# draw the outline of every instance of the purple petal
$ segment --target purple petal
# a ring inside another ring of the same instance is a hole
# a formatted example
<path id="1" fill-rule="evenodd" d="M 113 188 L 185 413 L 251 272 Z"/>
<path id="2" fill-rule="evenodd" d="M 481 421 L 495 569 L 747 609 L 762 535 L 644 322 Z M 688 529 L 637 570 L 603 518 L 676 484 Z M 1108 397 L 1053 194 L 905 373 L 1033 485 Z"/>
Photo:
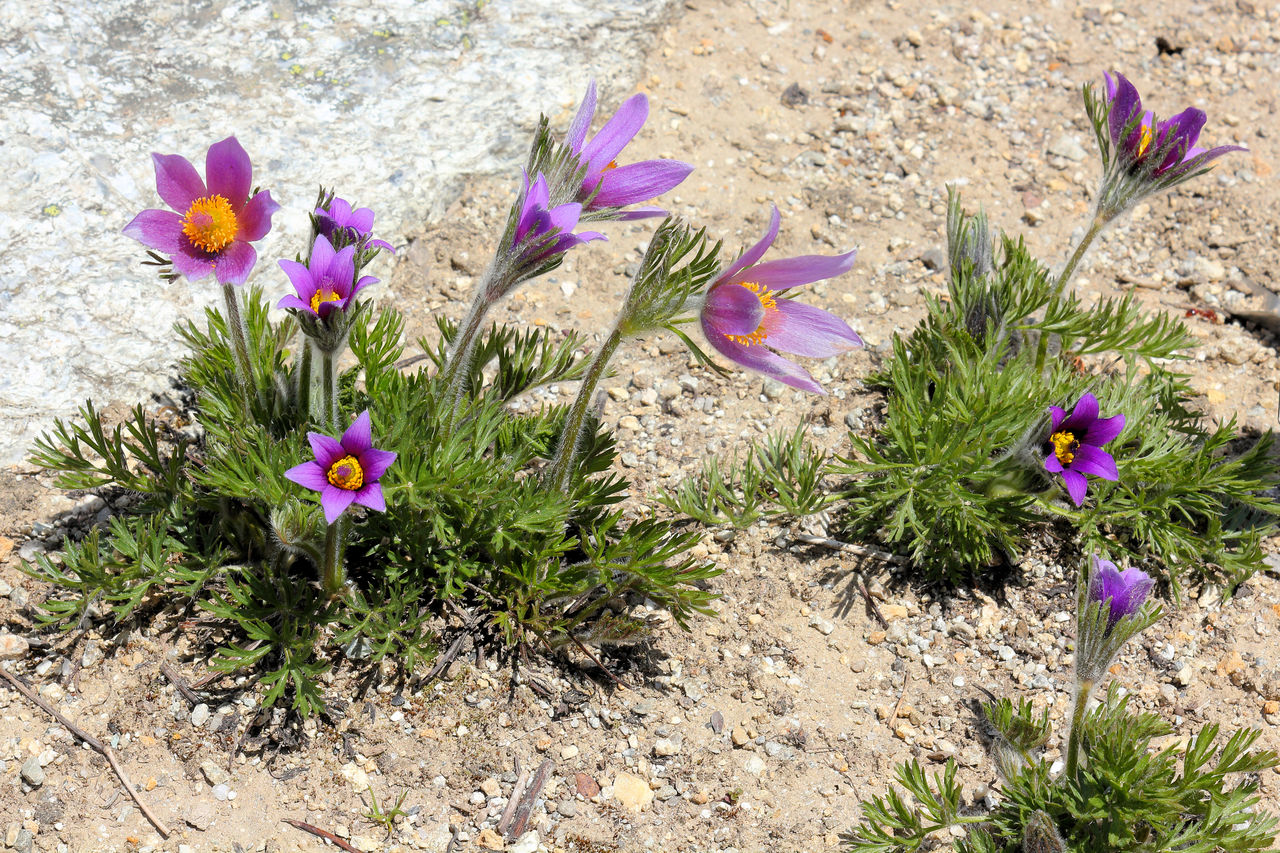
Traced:
<path id="1" fill-rule="evenodd" d="M 327 488 L 321 492 L 321 504 L 327 523 L 333 524 L 354 501 L 356 493 L 355 491 L 343 489 L 327 484 Z"/>
<path id="2" fill-rule="evenodd" d="M 596 109 L 596 85 L 593 79 L 589 84 L 583 99 L 566 135 L 566 143 L 570 149 L 576 153 L 580 153 L 588 130 Z"/>
<path id="3" fill-rule="evenodd" d="M 666 216 L 667 212 L 665 209 L 656 207 L 641 207 L 620 211 L 613 217 L 618 221 L 629 221 L 662 216 Z"/>
<path id="4" fill-rule="evenodd" d="M 361 235 L 368 234 L 372 229 L 375 216 L 374 211 L 370 208 L 360 208 L 351 212 L 348 218 L 347 227 L 353 228 Z"/>
<path id="5" fill-rule="evenodd" d="M 1203 111 L 1196 108 L 1189 108 L 1161 123 L 1156 132 L 1156 144 L 1165 145 L 1171 137 L 1174 141 L 1160 166 L 1155 170 L 1155 174 L 1160 174 L 1185 161 L 1197 140 L 1207 117 Z"/>
<path id="6" fill-rule="evenodd" d="M 776 292 L 817 281 L 828 279 L 846 273 L 854 264 L 857 251 L 853 250 L 842 255 L 832 256 L 802 256 L 759 263 L 731 277 L 731 281 L 752 281 Z"/>
<path id="7" fill-rule="evenodd" d="M 652 160 L 630 164 L 606 171 L 599 180 L 599 191 L 591 203 L 591 208 L 610 207 L 621 207 L 653 199 L 680 184 L 694 168 L 691 164 L 673 160 Z"/>
<path id="8" fill-rule="evenodd" d="M 250 243 L 237 241 L 232 243 L 219 253 L 214 265 L 215 276 L 219 282 L 226 284 L 241 285 L 246 281 L 257 259 L 256 251 Z"/>
<path id="9" fill-rule="evenodd" d="M 1119 144 L 1125 127 L 1141 109 L 1141 100 L 1138 92 L 1131 82 L 1121 74 L 1116 73 L 1116 83 L 1112 82 L 1108 75 L 1107 79 L 1109 108 L 1108 113 L 1109 130 L 1113 143 Z"/>
<path id="10" fill-rule="evenodd" d="M 1082 506 L 1085 497 L 1087 492 L 1087 481 L 1085 476 L 1078 472 L 1066 468 L 1062 473 L 1067 491 L 1074 504 L 1078 507 Z"/>
<path id="11" fill-rule="evenodd" d="M 151 209 L 142 211 L 123 229 L 123 233 L 151 248 L 166 253 L 175 253 L 190 247 L 189 240 L 183 232 L 183 218 L 178 214 L 171 211 Z"/>
<path id="12" fill-rule="evenodd" d="M 723 272 L 718 276 L 717 283 L 724 282 L 734 278 L 738 272 L 757 263 L 763 255 L 776 239 L 780 224 L 780 214 L 776 206 L 772 206 L 771 216 L 769 225 L 760 241 L 748 249 Z"/>
<path id="13" fill-rule="evenodd" d="M 648 116 L 648 102 L 645 94 L 637 94 L 628 99 L 593 138 L 582 147 L 581 156 L 588 164 L 587 175 L 598 175 L 615 159 L 640 130 Z"/>
<path id="14" fill-rule="evenodd" d="M 1141 570 L 1135 567 L 1131 567 L 1120 574 L 1119 578 L 1122 590 L 1113 600 L 1111 614 L 1113 619 L 1134 614 L 1140 609 L 1154 585 L 1154 579 Z"/>
<path id="15" fill-rule="evenodd" d="M 363 276 L 355 283 L 345 301 L 348 302 L 361 290 L 367 286 L 377 283 L 380 279 L 370 276 Z"/>
<path id="16" fill-rule="evenodd" d="M 381 486 L 375 482 L 365 483 L 362 488 L 354 492 L 354 502 L 373 510 L 383 512 L 387 509 Z"/>
<path id="17" fill-rule="evenodd" d="M 293 467 L 284 472 L 284 476 L 291 481 L 313 491 L 323 491 L 328 484 L 326 470 L 312 460 Z"/>
<path id="18" fill-rule="evenodd" d="M 156 172 L 157 192 L 166 203 L 181 215 L 185 215 L 193 202 L 207 194 L 205 185 L 194 167 L 186 158 L 179 155 L 164 155 L 153 152 L 152 156 Z"/>
<path id="19" fill-rule="evenodd" d="M 173 254 L 172 261 L 174 270 L 185 277 L 190 281 L 197 281 L 207 276 L 215 271 L 217 258 L 189 245 L 181 248 Z"/>
<path id="20" fill-rule="evenodd" d="M 323 275 L 327 275 L 339 293 L 345 296 L 349 295 L 355 272 L 354 258 L 356 247 L 353 243 L 334 254 L 326 267 L 318 268 L 324 270 Z M 315 263 L 314 252 L 313 248 L 313 264 Z"/>
<path id="21" fill-rule="evenodd" d="M 327 208 L 317 208 L 315 213 L 329 216 L 337 226 L 344 227 L 349 224 L 349 220 L 352 212 L 352 208 L 349 202 L 339 197 L 334 197 Z"/>
<path id="22" fill-rule="evenodd" d="M 704 320 L 703 328 L 709 343 L 720 353 L 737 364 L 773 377 L 792 387 L 816 394 L 826 394 L 822 388 L 807 371 L 794 363 L 772 352 L 763 346 L 743 346 L 708 328 Z"/>
<path id="23" fill-rule="evenodd" d="M 387 241 L 379 239 L 369 240 L 367 244 L 367 248 L 372 248 L 383 249 L 394 255 L 395 251 L 394 247 Z"/>
<path id="24" fill-rule="evenodd" d="M 333 463 L 346 454 L 342 444 L 331 436 L 316 432 L 308 432 L 307 437 L 315 457 L 316 462 L 326 473 Z"/>
<path id="25" fill-rule="evenodd" d="M 372 448 L 371 423 L 369 411 L 365 409 L 344 433 L 341 439 L 341 445 L 345 452 L 357 456 Z"/>
<path id="26" fill-rule="evenodd" d="M 231 136 L 209 147 L 206 157 L 206 177 L 210 194 L 223 196 L 229 201 L 234 211 L 240 211 L 245 205 L 252 187 L 252 165 L 248 154 L 235 137 Z"/>
<path id="27" fill-rule="evenodd" d="M 1044 468 L 1052 473 L 1060 473 L 1065 469 L 1054 451 L 1050 450 L 1045 460 Z"/>
<path id="28" fill-rule="evenodd" d="M 1077 403 L 1071 414 L 1060 426 L 1060 430 L 1069 431 L 1077 435 L 1077 438 L 1086 433 L 1098 418 L 1099 410 L 1099 405 L 1095 396 L 1091 393 L 1086 392 Z"/>
<path id="29" fill-rule="evenodd" d="M 762 324 L 767 334 L 765 342 L 768 346 L 784 352 L 807 357 L 824 358 L 844 353 L 862 346 L 861 338 L 842 319 L 822 309 L 780 298 L 777 302 L 777 310 L 768 314 Z"/>
<path id="30" fill-rule="evenodd" d="M 713 334 L 726 335 L 749 335 L 756 331 L 765 317 L 765 310 L 757 295 L 740 284 L 715 285 L 707 295 L 701 314 L 704 330 L 709 328 L 708 337 Z"/>
<path id="31" fill-rule="evenodd" d="M 280 259 L 278 264 L 288 277 L 299 297 L 308 301 L 315 293 L 318 287 L 318 283 L 309 268 L 303 264 L 289 259 Z"/>
<path id="32" fill-rule="evenodd" d="M 545 227 L 537 230 L 548 232 L 555 229 L 565 233 L 571 232 L 578 224 L 581 214 L 582 207 L 580 203 L 572 202 L 560 205 L 547 211 L 544 223 Z"/>
<path id="33" fill-rule="evenodd" d="M 1122 413 L 1108 418 L 1100 418 L 1088 429 L 1086 437 L 1088 443 L 1100 447 L 1108 443 L 1118 437 L 1125 427 L 1126 419 Z"/>
<path id="34" fill-rule="evenodd" d="M 372 447 L 360 453 L 358 460 L 364 473 L 364 478 L 366 483 L 378 480 L 399 455 L 395 452 L 377 449 Z"/>
<path id="35" fill-rule="evenodd" d="M 313 314 L 317 313 L 308 302 L 303 300 L 296 295 L 290 294 L 281 298 L 276 307 L 281 309 L 286 308 L 293 308 L 306 311 Z"/>
<path id="36" fill-rule="evenodd" d="M 329 240 L 323 236 L 318 236 L 312 246 L 310 257 L 307 265 L 317 279 L 321 279 L 328 272 L 336 254 Z"/>
<path id="37" fill-rule="evenodd" d="M 268 190 L 255 194 L 237 215 L 238 225 L 237 239 L 244 241 L 254 241 L 262 239 L 271 230 L 271 219 L 274 213 L 281 209 L 280 205 L 273 200 Z"/>
<path id="38" fill-rule="evenodd" d="M 1118 481 L 1118 474 L 1114 458 L 1108 453 L 1096 447 L 1086 444 L 1081 444 L 1075 451 L 1073 460 L 1070 464 L 1071 469 L 1086 474 L 1090 474 L 1107 480 Z"/>
<path id="39" fill-rule="evenodd" d="M 1051 414 L 1051 418 L 1050 433 L 1057 432 L 1062 422 L 1066 417 L 1065 410 L 1056 406 L 1050 405 L 1048 408 Z"/>
<path id="40" fill-rule="evenodd" d="M 1237 151 L 1246 152 L 1250 150 L 1245 147 L 1234 145 L 1225 145 L 1206 150 L 1202 149 L 1193 149 L 1188 160 L 1195 158 L 1195 162 L 1189 168 L 1199 168 L 1205 165 L 1210 161 L 1230 152 Z"/>

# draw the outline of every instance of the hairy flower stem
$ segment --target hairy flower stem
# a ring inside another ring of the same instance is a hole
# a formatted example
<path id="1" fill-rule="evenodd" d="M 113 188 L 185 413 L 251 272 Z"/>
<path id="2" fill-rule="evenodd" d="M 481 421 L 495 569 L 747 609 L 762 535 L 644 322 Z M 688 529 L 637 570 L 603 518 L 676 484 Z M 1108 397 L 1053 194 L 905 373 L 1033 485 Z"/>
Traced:
<path id="1" fill-rule="evenodd" d="M 1077 685 L 1071 726 L 1068 738 L 1068 749 L 1066 761 L 1065 772 L 1068 779 L 1072 779 L 1076 775 L 1078 768 L 1080 747 L 1083 736 L 1083 722 L 1088 701 L 1095 684 L 1089 680 L 1080 680 Z"/>
<path id="2" fill-rule="evenodd" d="M 314 347 L 309 338 L 304 335 L 302 341 L 302 352 L 300 353 L 297 376 L 296 396 L 298 410 L 304 417 L 310 414 L 312 395 Z"/>
<path id="3" fill-rule="evenodd" d="M 337 375 L 334 365 L 336 353 L 321 350 L 321 375 L 320 420 L 326 430 L 331 433 L 337 432 L 339 428 Z"/>
<path id="4" fill-rule="evenodd" d="M 247 415 L 250 397 L 257 392 L 247 339 L 247 327 L 240 308 L 238 291 L 234 285 L 222 284 L 227 314 L 226 318 L 227 332 L 231 342 L 237 377 L 242 390 L 244 407 Z"/>
<path id="5" fill-rule="evenodd" d="M 1064 267 L 1053 287 L 1049 305 L 1055 305 L 1071 280 L 1079 263 L 1087 252 L 1096 237 L 1111 218 L 1100 210 L 1095 215 L 1089 227 Z M 1047 355 L 1049 341 L 1052 336 L 1042 331 L 1037 347 L 1036 368 L 1038 372 L 1043 370 Z"/>
<path id="6" fill-rule="evenodd" d="M 493 291 L 503 292 L 495 263 L 486 272 L 484 277 L 477 287 L 469 310 L 454 339 L 451 353 L 442 371 L 442 375 L 447 391 L 445 412 L 451 423 L 471 371 L 477 337 L 490 308 L 496 299 Z"/>
<path id="7" fill-rule="evenodd" d="M 546 483 L 550 489 L 567 492 L 574 459 L 580 446 L 587 413 L 599 382 L 604 375 L 609 361 L 623 338 L 620 326 L 615 326 L 597 352 L 593 361 L 583 379 L 577 396 L 568 413 L 555 456 L 548 471 Z"/>
<path id="8" fill-rule="evenodd" d="M 337 596 L 345 588 L 346 578 L 344 556 L 348 520 L 345 514 L 327 527 L 324 548 L 321 583 L 323 590 L 330 596 Z"/>

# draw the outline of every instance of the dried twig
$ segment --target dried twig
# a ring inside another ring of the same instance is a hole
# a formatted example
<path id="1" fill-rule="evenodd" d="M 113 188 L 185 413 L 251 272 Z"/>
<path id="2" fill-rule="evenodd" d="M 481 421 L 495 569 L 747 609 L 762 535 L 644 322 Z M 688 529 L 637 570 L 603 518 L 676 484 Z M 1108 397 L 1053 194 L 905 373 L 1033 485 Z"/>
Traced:
<path id="1" fill-rule="evenodd" d="M 0 673 L 23 695 L 38 706 L 93 749 L 105 757 L 125 789 L 144 815 L 162 837 L 167 839 L 171 833 L 167 826 L 150 810 L 137 793 L 131 781 L 119 763 L 112 748 L 74 724 L 4 668 L 0 667 Z"/>
<path id="2" fill-rule="evenodd" d="M 285 822 L 294 827 L 320 838 L 331 842 L 336 846 L 349 853 L 359 853 L 359 850 L 341 838 L 325 830 L 299 820 L 291 819 L 284 819 Z"/>
<path id="3" fill-rule="evenodd" d="M 889 623 L 879 608 L 873 597 L 865 578 L 861 572 L 855 573 L 859 586 L 861 592 L 868 609 L 881 626 L 886 629 L 889 627 Z"/>
<path id="4" fill-rule="evenodd" d="M 532 780 L 524 791 L 515 810 L 514 818 L 506 833 L 506 840 L 512 841 L 524 834 L 529 821 L 534 803 L 545 785 L 555 763 L 550 759 L 544 759 L 537 769 Z"/>
<path id="5" fill-rule="evenodd" d="M 173 667 L 168 662 L 162 662 L 160 668 L 162 673 L 174 686 L 192 708 L 204 702 L 187 684 Z"/>
<path id="6" fill-rule="evenodd" d="M 890 564 L 902 564 L 906 562 L 904 558 L 887 551 L 868 546 L 845 542 L 831 538 L 818 536 L 797 531 L 791 531 L 790 535 L 795 540 L 805 544 L 816 545 L 861 556 L 880 560 Z"/>
<path id="7" fill-rule="evenodd" d="M 496 826 L 496 830 L 501 834 L 505 835 L 514 818 L 517 807 L 522 798 L 530 777 L 530 772 L 526 769 L 517 768 L 520 772 L 506 806 Z"/>
<path id="8" fill-rule="evenodd" d="M 597 666 L 601 668 L 611 681 L 618 687 L 625 689 L 625 685 L 602 663 L 596 655 L 586 648 L 584 644 L 570 633 L 570 638 L 578 648 L 594 662 Z"/>
<path id="9" fill-rule="evenodd" d="M 889 719 L 889 723 L 891 730 L 894 725 L 898 716 L 906 696 L 910 681 L 910 674 L 904 665 L 903 673 L 904 681 L 902 691 L 894 707 Z"/>

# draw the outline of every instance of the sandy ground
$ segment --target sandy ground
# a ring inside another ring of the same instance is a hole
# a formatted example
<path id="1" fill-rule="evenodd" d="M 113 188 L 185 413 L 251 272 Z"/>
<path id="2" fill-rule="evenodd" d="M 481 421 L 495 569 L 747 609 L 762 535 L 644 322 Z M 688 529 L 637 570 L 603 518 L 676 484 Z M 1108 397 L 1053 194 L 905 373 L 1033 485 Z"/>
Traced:
<path id="1" fill-rule="evenodd" d="M 364 684 L 340 670 L 329 687 L 337 722 L 306 726 L 300 743 L 276 742 L 252 727 L 254 700 L 229 681 L 210 684 L 194 710 L 160 669 L 167 662 L 190 683 L 207 674 L 207 638 L 170 620 L 148 626 L 100 627 L 72 646 L 53 637 L 14 665 L 81 727 L 113 742 L 142 795 L 177 832 L 163 844 L 100 760 L 13 691 L 0 689 L 0 822 L 6 846 L 39 850 L 320 850 L 321 841 L 282 822 L 293 818 L 329 830 L 361 850 L 820 851 L 839 849 L 838 833 L 857 822 L 859 797 L 879 792 L 896 762 L 914 757 L 932 766 L 954 755 L 971 804 L 987 796 L 995 777 L 975 738 L 971 703 L 979 685 L 1000 694 L 1031 693 L 1060 726 L 1070 698 L 1070 568 L 1032 549 L 1016 582 L 995 596 L 964 590 L 942 596 L 896 583 L 884 566 L 790 543 L 783 529 L 759 525 L 725 542 L 709 533 L 700 549 L 720 566 L 718 615 L 605 657 L 620 686 L 586 665 L 564 668 L 540 660 L 512 692 L 509 672 L 468 655 L 435 684 L 409 689 L 389 679 Z M 946 183 L 1056 265 L 1086 215 L 1098 168 L 1078 89 L 1110 68 L 1126 72 L 1160 116 L 1194 103 L 1210 113 L 1205 139 L 1251 148 L 1175 194 L 1152 199 L 1104 235 L 1077 284 L 1087 299 L 1133 290 L 1152 308 L 1184 314 L 1202 344 L 1189 368 L 1206 412 L 1261 431 L 1276 422 L 1276 337 L 1232 314 L 1261 307 L 1253 287 L 1274 291 L 1279 213 L 1270 181 L 1278 153 L 1274 127 L 1280 10 L 1242 1 L 1213 7 L 1177 0 L 1152 8 L 1005 3 L 998 13 L 929 2 L 688 2 L 651 58 L 643 86 L 653 105 L 648 125 L 626 156 L 686 158 L 698 171 L 663 203 L 725 239 L 727 252 L 757 239 L 773 202 L 784 214 L 775 256 L 861 249 L 855 269 L 842 279 L 810 288 L 804 299 L 847 317 L 869 348 L 836 361 L 809 365 L 832 394 L 813 399 L 740 373 L 723 380 L 693 365 L 674 342 L 660 337 L 624 348 L 605 416 L 619 426 L 622 471 L 634 481 L 635 505 L 696 469 L 706 454 L 729 454 L 768 429 L 805 422 L 811 436 L 838 453 L 847 447 L 846 429 L 876 404 L 858 380 L 879 363 L 889 340 L 921 319 L 925 294 L 945 290 L 931 253 L 943 247 Z M 1268 573 L 1246 584 L 1231 605 L 1191 601 L 1128 648 L 1117 677 L 1144 705 L 1187 725 L 1261 726 L 1263 746 L 1280 748 L 1280 584 Z M 436 311 L 458 317 L 515 189 L 509 180 L 477 182 L 442 221 L 428 225 L 397 258 L 387 292 L 415 318 L 410 337 L 432 330 Z M 652 224 L 623 225 L 498 310 L 497 319 L 599 332 L 607 325 Z M 18 552 L 33 528 L 72 504 L 21 468 L 0 497 L 0 580 L 11 588 L 0 615 L 9 632 L 34 638 L 30 606 L 49 592 L 18 573 Z M 550 772 L 523 833 L 503 840 L 494 830 L 521 775 L 546 762 Z M 370 788 L 383 805 L 404 790 L 407 813 L 390 835 L 367 819 Z M 888 627 L 866 610 L 851 570 L 866 571 Z M 23 781 L 21 767 L 35 756 L 44 778 L 37 788 Z M 1269 806 L 1278 806 L 1280 774 L 1262 779 Z M 610 108 L 627 95 L 600 81 Z"/>

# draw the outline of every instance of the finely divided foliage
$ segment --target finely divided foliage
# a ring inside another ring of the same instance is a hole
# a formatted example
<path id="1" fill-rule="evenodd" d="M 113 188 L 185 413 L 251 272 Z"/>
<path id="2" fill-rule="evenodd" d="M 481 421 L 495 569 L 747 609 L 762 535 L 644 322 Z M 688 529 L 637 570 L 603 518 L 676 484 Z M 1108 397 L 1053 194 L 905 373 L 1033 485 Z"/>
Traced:
<path id="1" fill-rule="evenodd" d="M 215 670 L 254 673 L 267 705 L 286 700 L 303 716 L 325 710 L 321 676 L 340 661 L 395 662 L 407 673 L 436 658 L 442 631 L 490 642 L 517 662 L 530 650 L 623 641 L 645 630 L 638 605 L 664 607 L 681 627 L 710 607 L 715 568 L 688 555 L 701 534 L 674 519 L 624 514 L 613 439 L 594 404 L 599 384 L 624 339 L 669 330 L 706 366 L 726 372 L 685 330 L 696 323 L 712 352 L 808 393 L 825 390 L 791 357 L 832 358 L 863 343 L 846 321 L 791 298 L 793 288 L 847 273 L 856 253 L 763 260 L 782 224 L 775 208 L 763 238 L 721 269 L 718 242 L 673 216 L 657 226 L 611 327 L 584 359 L 585 336 L 485 325 L 495 303 L 605 235 L 582 225 L 664 215 L 646 203 L 681 183 L 692 168 L 679 160 L 616 162 L 648 118 L 647 98 L 636 94 L 592 136 L 597 94 L 592 83 L 562 142 L 540 121 L 517 195 L 461 324 L 438 318 L 438 334 L 407 359 L 402 316 L 365 300 L 366 267 L 393 247 L 373 234 L 374 212 L 320 190 L 305 251 L 278 262 L 295 291 L 277 301 L 288 315 L 273 321 L 261 287 L 243 288 L 277 206 L 268 193 L 251 191 L 252 163 L 234 136 L 209 148 L 205 179 L 180 155 L 154 155 L 159 196 L 174 210 L 145 210 L 126 227 L 172 275 L 219 280 L 226 307 L 179 329 L 190 350 L 181 367 L 198 430 L 148 417 L 141 407 L 111 430 L 91 404 L 38 441 L 33 458 L 67 487 L 132 493 L 132 509 L 26 569 L 61 589 L 45 603 L 45 620 L 68 629 L 106 608 L 117 622 L 178 604 L 205 610 L 229 638 L 211 653 Z M 1192 179 L 1236 146 L 1195 147 L 1206 115 L 1195 108 L 1158 122 L 1119 73 L 1084 94 L 1104 163 L 1093 221 L 1058 275 L 951 195 L 947 224 L 950 271 L 947 299 L 930 298 L 923 324 L 895 340 L 868 387 L 884 396 L 882 415 L 835 460 L 809 443 L 803 427 L 742 449 L 725 468 L 715 461 L 659 501 L 705 524 L 745 526 L 765 516 L 835 520 L 847 536 L 880 543 L 929 583 L 964 583 L 996 566 L 1013 566 L 1032 538 L 1071 560 L 1089 554 L 1078 575 L 1075 705 L 1061 772 L 1042 757 L 1050 722 L 1026 700 L 992 699 L 982 706 L 992 760 L 1004 783 L 994 808 L 966 807 L 952 761 L 931 777 L 913 761 L 898 770 L 898 787 L 868 800 L 848 843 L 860 853 L 924 850 L 945 833 L 957 851 L 1237 851 L 1266 847 L 1277 821 L 1258 810 L 1257 772 L 1278 763 L 1247 730 L 1221 740 L 1211 725 L 1180 746 L 1154 745 L 1173 729 L 1154 715 L 1133 712 L 1114 685 L 1093 710 L 1088 704 L 1127 642 L 1161 618 L 1153 588 L 1179 598 L 1188 583 L 1222 580 L 1229 590 L 1261 567 L 1260 539 L 1275 528 L 1270 434 L 1243 447 L 1232 423 L 1208 424 L 1193 408 L 1187 379 L 1169 367 L 1193 342 L 1176 318 L 1144 312 L 1132 295 L 1084 304 L 1069 287 L 1076 265 L 1100 230 L 1143 197 Z M 513 400 L 551 382 L 581 383 L 572 405 L 512 406 Z"/>

